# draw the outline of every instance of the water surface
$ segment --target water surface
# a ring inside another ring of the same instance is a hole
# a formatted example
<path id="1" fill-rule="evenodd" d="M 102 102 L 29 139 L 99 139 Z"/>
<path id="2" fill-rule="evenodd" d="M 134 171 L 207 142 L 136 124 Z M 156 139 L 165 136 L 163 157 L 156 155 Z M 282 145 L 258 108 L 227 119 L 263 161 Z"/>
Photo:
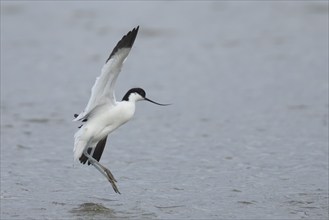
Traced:
<path id="1" fill-rule="evenodd" d="M 170 219 L 328 219 L 328 3 L 323 1 L 277 2 L 107 2 L 43 2 L 1 1 L 1 219 L 106 219 L 113 218 Z M 92 85 L 111 49 L 124 34 L 139 24 L 140 32 L 119 78 L 116 91 L 119 99 L 131 87 L 139 86 L 145 89 L 148 97 L 160 102 L 174 104 L 168 107 L 160 107 L 144 102 L 138 103 L 135 118 L 111 135 L 101 161 L 105 166 L 109 167 L 117 179 L 121 195 L 115 194 L 106 179 L 92 167 L 73 163 L 73 135 L 79 125 L 72 122 L 73 114 L 81 111 L 87 103 Z"/>

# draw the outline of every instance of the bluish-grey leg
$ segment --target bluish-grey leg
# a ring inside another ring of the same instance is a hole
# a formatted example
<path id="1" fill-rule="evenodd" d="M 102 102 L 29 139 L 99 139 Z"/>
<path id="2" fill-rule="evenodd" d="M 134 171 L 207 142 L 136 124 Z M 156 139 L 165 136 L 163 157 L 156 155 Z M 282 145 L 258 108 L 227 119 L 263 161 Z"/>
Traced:
<path id="1" fill-rule="evenodd" d="M 111 184 L 114 191 L 117 193 L 121 194 L 118 189 L 115 183 L 116 182 L 117 182 L 113 175 L 108 168 L 107 168 L 102 165 L 90 155 L 85 151 L 84 150 L 84 155 L 87 157 L 89 162 L 101 173 L 106 177 Z"/>

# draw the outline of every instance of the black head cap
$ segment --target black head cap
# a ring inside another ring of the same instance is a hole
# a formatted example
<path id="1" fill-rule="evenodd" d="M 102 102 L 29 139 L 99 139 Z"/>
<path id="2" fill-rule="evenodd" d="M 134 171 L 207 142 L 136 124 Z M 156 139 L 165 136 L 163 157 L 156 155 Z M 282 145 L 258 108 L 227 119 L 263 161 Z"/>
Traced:
<path id="1" fill-rule="evenodd" d="M 138 93 L 140 95 L 144 98 L 146 97 L 146 92 L 141 88 L 133 88 L 131 89 L 126 93 L 122 99 L 122 101 L 129 101 L 129 98 L 130 94 L 134 93 Z"/>

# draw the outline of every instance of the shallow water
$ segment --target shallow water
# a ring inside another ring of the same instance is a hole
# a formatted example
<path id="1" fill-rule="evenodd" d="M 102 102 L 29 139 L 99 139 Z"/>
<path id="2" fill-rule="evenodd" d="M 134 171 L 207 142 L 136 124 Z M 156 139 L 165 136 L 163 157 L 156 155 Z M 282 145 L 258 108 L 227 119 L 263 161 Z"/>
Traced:
<path id="1" fill-rule="evenodd" d="M 325 1 L 311 2 L 149 2 L 41 2 L 1 1 L 1 219 L 105 219 L 114 218 L 165 219 L 328 219 L 328 5 Z M 109 167 L 117 179 L 121 195 L 115 194 L 106 179 L 92 167 L 73 163 L 73 135 L 78 125 L 71 122 L 73 114 L 82 110 L 88 100 L 91 87 L 104 61 L 117 41 L 135 25 L 140 25 L 140 32 L 118 81 L 116 96 L 120 97 L 131 87 L 139 86 L 145 89 L 148 97 L 160 102 L 174 103 L 167 108 L 139 102 L 134 119 L 112 134 L 101 161 L 105 166 Z"/>

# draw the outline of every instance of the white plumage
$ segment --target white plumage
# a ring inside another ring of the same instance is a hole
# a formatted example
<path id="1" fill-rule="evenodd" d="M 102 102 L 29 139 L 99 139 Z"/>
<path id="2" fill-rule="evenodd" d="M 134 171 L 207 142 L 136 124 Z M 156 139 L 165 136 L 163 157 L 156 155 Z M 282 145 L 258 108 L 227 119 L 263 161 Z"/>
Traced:
<path id="1" fill-rule="evenodd" d="M 97 79 L 91 91 L 91 96 L 85 109 L 79 114 L 75 114 L 75 118 L 74 121 L 80 121 L 83 123 L 75 134 L 74 137 L 74 159 L 77 160 L 84 164 L 91 164 L 105 176 L 112 185 L 115 192 L 120 193 L 115 183 L 116 181 L 110 170 L 99 163 L 102 154 L 106 143 L 107 137 L 110 133 L 128 121 L 133 117 L 135 110 L 135 103 L 140 100 L 145 100 L 160 105 L 167 105 L 165 104 L 160 104 L 147 98 L 144 90 L 140 88 L 134 88 L 129 90 L 120 102 L 116 100 L 114 91 L 116 81 L 121 70 L 122 66 L 128 55 L 132 47 L 138 32 L 139 26 L 128 33 L 118 42 L 101 70 L 101 75 Z"/>
<path id="2" fill-rule="evenodd" d="M 78 117 L 73 120 L 77 121 L 81 119 L 97 106 L 103 104 L 107 104 L 113 106 L 117 104 L 114 91 L 115 84 L 124 62 L 126 59 L 131 49 L 132 48 L 121 48 L 105 63 L 101 71 L 101 75 L 95 79 L 96 81 L 91 91 L 91 96 L 86 107 L 84 111 L 80 113 Z"/>

